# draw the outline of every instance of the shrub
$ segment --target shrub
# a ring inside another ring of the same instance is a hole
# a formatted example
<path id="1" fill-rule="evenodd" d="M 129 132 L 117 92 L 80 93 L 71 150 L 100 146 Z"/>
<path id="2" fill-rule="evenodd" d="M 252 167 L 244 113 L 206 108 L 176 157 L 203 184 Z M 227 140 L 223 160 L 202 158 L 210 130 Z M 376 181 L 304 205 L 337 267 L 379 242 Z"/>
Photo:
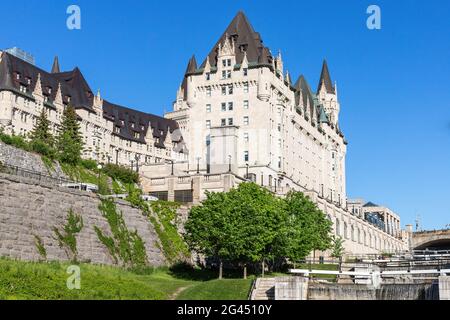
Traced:
<path id="1" fill-rule="evenodd" d="M 105 235 L 103 231 L 95 225 L 94 229 L 100 242 L 104 244 L 116 264 L 120 262 L 123 266 L 134 269 L 141 269 L 147 267 L 148 261 L 145 245 L 143 239 L 138 235 L 137 231 L 129 231 L 124 220 L 121 212 L 117 210 L 114 200 L 104 199 L 99 206 L 99 209 L 102 213 L 103 217 L 107 220 L 110 228 L 111 237 Z"/>
<path id="2" fill-rule="evenodd" d="M 30 151 L 30 147 L 29 145 L 22 136 L 18 136 L 14 135 L 10 136 L 6 134 L 2 133 L 0 133 L 0 140 L 4 142 L 5 144 L 10 145 L 23 150 Z"/>
<path id="3" fill-rule="evenodd" d="M 136 172 L 126 167 L 113 164 L 108 164 L 103 167 L 103 172 L 112 178 L 120 181 L 126 183 L 138 183 L 139 181 L 139 174 Z"/>
<path id="4" fill-rule="evenodd" d="M 77 214 L 70 208 L 67 219 L 62 231 L 55 227 L 53 229 L 60 248 L 64 249 L 69 259 L 73 262 L 77 262 L 77 255 L 78 253 L 77 248 L 77 244 L 76 235 L 81 232 L 83 226 L 83 220 L 81 216 Z"/>
<path id="5" fill-rule="evenodd" d="M 42 258 L 45 260 L 47 260 L 47 252 L 44 245 L 42 240 L 38 235 L 34 235 L 35 241 L 35 245 L 37 250 L 41 257 Z"/>
<path id="6" fill-rule="evenodd" d="M 95 160 L 91 160 L 89 159 L 87 160 L 83 160 L 82 159 L 81 164 L 85 169 L 93 171 L 97 171 L 97 168 L 98 164 Z"/>
<path id="7" fill-rule="evenodd" d="M 56 157 L 56 151 L 46 143 L 42 141 L 36 140 L 38 141 L 33 141 L 30 146 L 32 151 L 33 151 L 52 160 L 54 160 Z"/>

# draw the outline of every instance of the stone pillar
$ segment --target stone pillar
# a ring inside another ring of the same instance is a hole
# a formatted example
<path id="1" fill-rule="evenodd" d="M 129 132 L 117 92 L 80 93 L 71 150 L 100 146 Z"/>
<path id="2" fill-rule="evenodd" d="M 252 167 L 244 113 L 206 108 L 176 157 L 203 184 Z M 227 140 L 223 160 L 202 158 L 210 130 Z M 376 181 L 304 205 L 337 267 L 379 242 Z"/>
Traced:
<path id="1" fill-rule="evenodd" d="M 307 300 L 308 290 L 308 285 L 309 279 L 306 277 L 294 276 L 289 277 L 279 277 L 275 279 L 275 300 Z"/>
<path id="2" fill-rule="evenodd" d="M 445 300 L 450 301 L 450 276 L 440 276 L 439 279 L 439 294 L 440 300 Z"/>
<path id="3" fill-rule="evenodd" d="M 200 203 L 201 197 L 201 182 L 202 176 L 199 175 L 192 177 L 193 200 L 193 204 L 195 205 Z"/>
<path id="4" fill-rule="evenodd" d="M 224 174 L 223 177 L 223 188 L 224 192 L 227 192 L 234 187 L 234 176 L 231 174 Z"/>
<path id="5" fill-rule="evenodd" d="M 168 187 L 168 201 L 173 202 L 175 201 L 175 179 L 178 179 L 175 177 L 169 177 L 168 179 L 167 177 Z"/>

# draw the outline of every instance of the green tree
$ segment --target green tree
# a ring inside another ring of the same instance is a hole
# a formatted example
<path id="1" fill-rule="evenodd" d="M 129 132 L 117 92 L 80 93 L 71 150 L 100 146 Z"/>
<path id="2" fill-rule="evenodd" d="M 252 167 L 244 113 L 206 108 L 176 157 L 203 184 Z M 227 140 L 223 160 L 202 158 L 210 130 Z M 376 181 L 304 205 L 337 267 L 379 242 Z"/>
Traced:
<path id="1" fill-rule="evenodd" d="M 50 122 L 48 119 L 47 114 L 45 108 L 43 108 L 40 115 L 37 120 L 35 125 L 31 133 L 30 134 L 30 138 L 32 143 L 37 142 L 41 142 L 45 143 L 48 147 L 52 147 L 54 143 L 54 138 L 50 130 Z"/>
<path id="2" fill-rule="evenodd" d="M 228 243 L 231 226 L 231 220 L 226 214 L 225 204 L 227 197 L 227 193 L 214 193 L 206 192 L 206 198 L 201 205 L 192 207 L 187 221 L 185 225 L 185 239 L 189 247 L 193 250 L 208 257 L 214 257 L 218 258 L 220 262 L 219 279 L 222 279 L 222 271 L 223 261 L 228 259 L 232 256 L 233 244 Z"/>
<path id="3" fill-rule="evenodd" d="M 328 220 L 323 212 L 308 198 L 303 193 L 294 191 L 289 193 L 284 201 L 284 208 L 287 214 L 287 224 L 284 235 L 284 245 L 286 257 L 293 262 L 301 261 L 314 250 L 325 250 L 331 248 L 332 244 L 331 231 L 332 222 Z"/>
<path id="4" fill-rule="evenodd" d="M 59 133 L 57 140 L 57 147 L 59 155 L 60 160 L 63 162 L 74 165 L 78 164 L 81 160 L 81 152 L 83 148 L 83 141 L 81 133 L 77 115 L 74 108 L 71 105 L 65 108 L 63 115 L 62 121 Z"/>
<path id="5" fill-rule="evenodd" d="M 228 194 L 229 201 L 228 210 L 231 216 L 235 217 L 236 235 L 237 247 L 241 250 L 235 250 L 233 258 L 240 262 L 244 267 L 244 278 L 246 278 L 247 272 L 247 263 L 261 263 L 264 271 L 264 261 L 274 259 L 280 257 L 280 236 L 283 232 L 285 225 L 286 217 L 286 213 L 283 209 L 282 200 L 276 197 L 266 189 L 254 183 L 244 183 L 239 185 L 237 189 L 232 189 Z"/>
<path id="6" fill-rule="evenodd" d="M 220 262 L 219 278 L 222 278 L 222 267 L 223 261 L 228 261 L 243 264 L 244 268 L 244 277 L 246 277 L 247 263 L 261 262 L 265 259 L 275 257 L 276 253 L 275 247 L 280 234 L 280 230 L 284 224 L 285 217 L 279 199 L 265 189 L 253 183 L 241 183 L 237 189 L 233 189 L 226 193 L 207 193 L 207 198 L 201 205 L 192 208 L 187 222 L 185 226 L 186 231 L 185 238 L 191 249 L 208 256 L 218 258 Z"/>
<path id="7" fill-rule="evenodd" d="M 345 250 L 343 246 L 344 242 L 345 241 L 341 238 L 343 237 L 337 237 L 333 236 L 332 239 L 332 250 L 331 255 L 333 258 L 337 258 L 341 259 L 344 254 Z"/>

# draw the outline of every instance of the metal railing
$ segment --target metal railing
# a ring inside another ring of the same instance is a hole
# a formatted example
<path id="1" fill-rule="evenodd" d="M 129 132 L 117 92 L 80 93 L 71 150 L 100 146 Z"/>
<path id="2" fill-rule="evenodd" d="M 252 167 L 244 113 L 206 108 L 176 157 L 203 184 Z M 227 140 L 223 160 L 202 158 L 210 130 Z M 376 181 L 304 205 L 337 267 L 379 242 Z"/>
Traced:
<path id="1" fill-rule="evenodd" d="M 44 174 L 41 172 L 31 170 L 15 166 L 0 163 L 0 173 L 8 174 L 30 179 L 41 184 L 60 186 L 63 184 L 78 183 L 63 177 L 55 177 L 50 175 Z"/>

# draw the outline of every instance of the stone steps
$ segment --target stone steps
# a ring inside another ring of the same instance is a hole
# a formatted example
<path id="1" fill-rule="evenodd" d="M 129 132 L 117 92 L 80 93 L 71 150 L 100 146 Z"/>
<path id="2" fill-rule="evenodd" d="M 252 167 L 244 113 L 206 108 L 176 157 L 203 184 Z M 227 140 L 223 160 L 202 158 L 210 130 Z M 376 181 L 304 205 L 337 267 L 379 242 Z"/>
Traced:
<path id="1" fill-rule="evenodd" d="M 274 300 L 275 298 L 275 278 L 260 278 L 256 280 L 256 282 L 255 287 L 252 293 L 252 300 L 266 301 L 267 300 Z"/>

